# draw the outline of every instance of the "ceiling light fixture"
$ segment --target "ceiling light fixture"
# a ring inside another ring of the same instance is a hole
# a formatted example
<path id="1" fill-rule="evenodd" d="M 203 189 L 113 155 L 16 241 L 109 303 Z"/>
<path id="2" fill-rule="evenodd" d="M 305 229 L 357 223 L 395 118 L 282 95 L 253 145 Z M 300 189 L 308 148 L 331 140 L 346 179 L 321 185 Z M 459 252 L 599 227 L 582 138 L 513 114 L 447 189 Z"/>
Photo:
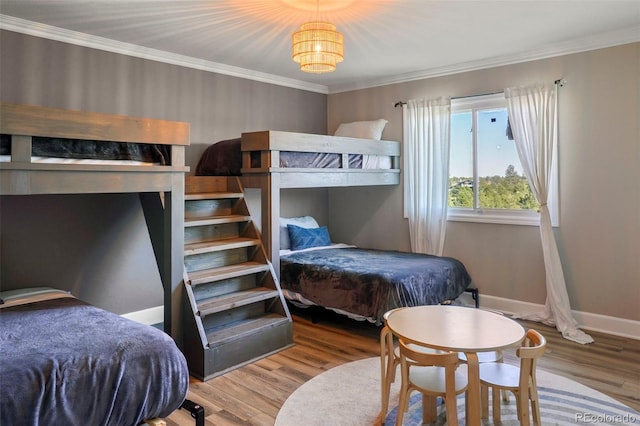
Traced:
<path id="1" fill-rule="evenodd" d="M 312 73 L 320 73 L 331 72 L 335 70 L 337 63 L 342 62 L 344 58 L 344 38 L 343 34 L 336 30 L 336 26 L 330 23 L 319 21 L 319 0 L 317 1 L 316 20 L 301 25 L 300 30 L 292 34 L 292 59 L 299 64 L 302 71 Z"/>

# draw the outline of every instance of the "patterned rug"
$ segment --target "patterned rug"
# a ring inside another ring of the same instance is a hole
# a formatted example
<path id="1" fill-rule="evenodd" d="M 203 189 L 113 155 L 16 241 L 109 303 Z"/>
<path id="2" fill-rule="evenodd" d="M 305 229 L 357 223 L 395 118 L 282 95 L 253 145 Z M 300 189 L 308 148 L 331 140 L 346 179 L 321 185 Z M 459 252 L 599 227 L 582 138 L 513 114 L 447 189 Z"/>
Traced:
<path id="1" fill-rule="evenodd" d="M 348 363 L 331 369 L 307 382 L 295 391 L 285 402 L 276 419 L 275 426 L 324 425 L 349 426 L 394 425 L 397 411 L 397 397 L 399 386 L 399 374 L 393 386 L 389 412 L 383 420 L 379 414 L 380 400 L 380 362 L 378 357 Z M 640 413 L 625 405 L 597 391 L 566 378 L 538 369 L 538 387 L 541 410 L 542 425 L 627 425 L 640 424 Z M 421 425 L 421 396 L 415 392 L 411 398 L 409 411 L 405 414 L 404 425 Z M 515 398 L 511 395 L 509 403 L 502 403 L 502 426 L 519 425 L 516 417 Z M 460 426 L 465 424 L 463 395 L 458 400 L 458 413 Z M 445 425 L 444 413 L 440 413 L 436 425 Z M 493 425 L 493 421 L 483 421 L 483 425 Z M 444 407 L 439 406 L 439 414 Z"/>

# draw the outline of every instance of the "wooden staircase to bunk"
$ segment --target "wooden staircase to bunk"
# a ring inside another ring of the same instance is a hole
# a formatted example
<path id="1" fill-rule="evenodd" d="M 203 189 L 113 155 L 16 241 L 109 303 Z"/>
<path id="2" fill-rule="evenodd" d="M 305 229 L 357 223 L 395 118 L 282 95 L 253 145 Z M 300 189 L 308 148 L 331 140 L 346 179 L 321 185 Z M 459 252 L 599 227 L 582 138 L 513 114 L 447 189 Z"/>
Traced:
<path id="1" fill-rule="evenodd" d="M 185 196 L 185 239 L 184 256 L 185 268 L 184 351 L 192 375 L 202 380 L 207 380 L 293 345 L 292 320 L 279 285 L 245 201 L 242 187 L 237 177 L 203 177 L 187 176 Z"/>

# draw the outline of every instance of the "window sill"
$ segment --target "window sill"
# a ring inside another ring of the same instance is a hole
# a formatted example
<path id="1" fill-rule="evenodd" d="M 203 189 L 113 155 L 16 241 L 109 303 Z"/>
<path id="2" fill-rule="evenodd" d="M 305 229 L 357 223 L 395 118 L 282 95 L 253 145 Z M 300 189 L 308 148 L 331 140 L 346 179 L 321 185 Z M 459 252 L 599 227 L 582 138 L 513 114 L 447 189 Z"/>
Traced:
<path id="1" fill-rule="evenodd" d="M 493 210 L 477 210 L 449 209 L 447 216 L 447 221 L 473 222 L 480 223 L 502 224 L 509 225 L 535 226 L 539 226 L 540 222 L 540 218 L 539 213 L 530 211 L 516 212 L 504 212 Z"/>

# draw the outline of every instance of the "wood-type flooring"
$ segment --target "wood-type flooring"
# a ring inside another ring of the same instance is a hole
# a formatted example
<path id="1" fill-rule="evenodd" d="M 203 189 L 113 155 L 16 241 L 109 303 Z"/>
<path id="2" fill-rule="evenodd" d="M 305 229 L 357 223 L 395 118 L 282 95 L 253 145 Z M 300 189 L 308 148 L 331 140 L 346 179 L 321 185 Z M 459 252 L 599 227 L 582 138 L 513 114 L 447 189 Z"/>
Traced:
<path id="1" fill-rule="evenodd" d="M 273 425 L 279 409 L 289 396 L 303 383 L 331 368 L 348 362 L 379 355 L 379 327 L 368 323 L 353 320 L 319 308 L 292 311 L 295 346 L 205 382 L 195 379 L 191 380 L 188 398 L 205 407 L 206 425 L 252 425 L 269 426 Z M 538 368 L 569 378 L 606 394 L 640 412 L 640 340 L 587 331 L 596 341 L 588 345 L 582 345 L 566 340 L 553 328 L 538 323 L 522 321 L 524 328 L 535 328 L 547 338 L 547 353 L 539 360 Z M 168 425 L 181 426 L 194 425 L 194 421 L 186 410 L 178 410 L 165 419 Z M 505 360 L 517 363 L 515 355 L 507 351 Z M 318 395 L 327 398 L 331 395 Z"/>

